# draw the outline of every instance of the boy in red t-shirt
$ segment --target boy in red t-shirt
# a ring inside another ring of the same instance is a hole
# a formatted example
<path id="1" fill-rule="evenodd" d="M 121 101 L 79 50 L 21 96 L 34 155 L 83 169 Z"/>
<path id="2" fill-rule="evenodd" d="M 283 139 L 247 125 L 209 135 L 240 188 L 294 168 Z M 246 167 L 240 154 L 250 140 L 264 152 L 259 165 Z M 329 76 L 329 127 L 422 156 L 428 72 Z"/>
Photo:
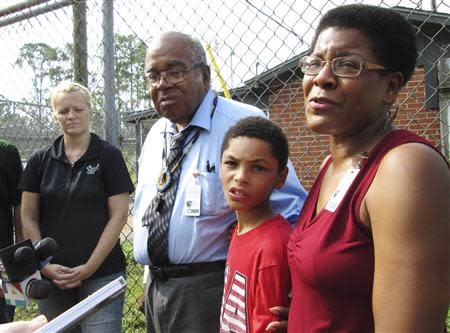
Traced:
<path id="1" fill-rule="evenodd" d="M 220 332 L 251 333 L 266 332 L 267 325 L 278 318 L 269 312 L 269 308 L 278 305 L 288 306 L 290 286 L 289 272 L 286 255 L 286 246 L 292 229 L 286 220 L 272 209 L 269 199 L 273 189 L 280 189 L 284 184 L 287 176 L 288 144 L 286 137 L 281 129 L 271 121 L 262 117 L 249 117 L 241 120 L 227 131 L 222 147 L 220 171 L 223 189 L 228 205 L 236 211 L 238 224 L 232 230 L 225 274 L 225 285 L 221 311 Z"/>

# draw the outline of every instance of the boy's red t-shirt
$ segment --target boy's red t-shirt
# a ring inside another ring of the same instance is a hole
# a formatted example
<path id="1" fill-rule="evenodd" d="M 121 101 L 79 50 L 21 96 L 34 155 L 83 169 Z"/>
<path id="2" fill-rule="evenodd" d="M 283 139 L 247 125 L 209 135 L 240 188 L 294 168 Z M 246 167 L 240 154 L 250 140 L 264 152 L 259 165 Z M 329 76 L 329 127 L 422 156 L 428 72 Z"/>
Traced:
<path id="1" fill-rule="evenodd" d="M 225 282 L 221 313 L 221 325 L 220 332 L 253 333 L 266 332 L 265 329 L 270 322 L 279 319 L 269 312 L 269 308 L 277 305 L 288 306 L 289 302 L 288 295 L 290 291 L 290 280 L 287 259 L 287 244 L 292 228 L 282 216 L 279 215 L 265 222 L 256 228 L 242 235 L 238 235 L 235 227 L 232 232 L 225 274 Z"/>

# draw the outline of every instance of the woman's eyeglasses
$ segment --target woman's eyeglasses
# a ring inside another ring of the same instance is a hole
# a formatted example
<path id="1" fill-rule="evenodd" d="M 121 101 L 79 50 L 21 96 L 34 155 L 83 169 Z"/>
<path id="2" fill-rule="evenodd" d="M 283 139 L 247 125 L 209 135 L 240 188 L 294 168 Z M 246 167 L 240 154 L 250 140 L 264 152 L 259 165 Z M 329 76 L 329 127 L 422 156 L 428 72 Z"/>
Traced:
<path id="1" fill-rule="evenodd" d="M 302 72 L 307 75 L 317 75 L 321 71 L 325 64 L 330 64 L 332 71 L 336 76 L 349 78 L 358 76 L 363 70 L 386 70 L 386 67 L 378 64 L 368 63 L 359 60 L 351 57 L 341 57 L 335 58 L 330 61 L 324 61 L 317 57 L 313 56 L 305 56 L 301 58 L 299 64 Z"/>

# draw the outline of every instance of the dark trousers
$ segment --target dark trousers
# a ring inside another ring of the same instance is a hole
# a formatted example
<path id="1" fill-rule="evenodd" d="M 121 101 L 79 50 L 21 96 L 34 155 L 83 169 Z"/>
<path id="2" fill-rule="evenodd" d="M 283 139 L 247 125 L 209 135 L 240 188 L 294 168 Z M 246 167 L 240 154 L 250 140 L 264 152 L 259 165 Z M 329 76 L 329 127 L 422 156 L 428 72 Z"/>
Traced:
<path id="1" fill-rule="evenodd" d="M 224 272 L 220 271 L 176 278 L 171 278 L 166 281 L 162 281 L 151 276 L 148 287 L 148 292 L 146 304 L 147 333 L 216 333 L 219 331 L 220 311 L 223 291 L 224 279 Z"/>
<path id="2" fill-rule="evenodd" d="M 0 324 L 8 323 L 13 321 L 14 314 L 15 310 L 15 307 L 13 306 L 7 305 L 4 298 L 2 297 L 0 297 Z"/>

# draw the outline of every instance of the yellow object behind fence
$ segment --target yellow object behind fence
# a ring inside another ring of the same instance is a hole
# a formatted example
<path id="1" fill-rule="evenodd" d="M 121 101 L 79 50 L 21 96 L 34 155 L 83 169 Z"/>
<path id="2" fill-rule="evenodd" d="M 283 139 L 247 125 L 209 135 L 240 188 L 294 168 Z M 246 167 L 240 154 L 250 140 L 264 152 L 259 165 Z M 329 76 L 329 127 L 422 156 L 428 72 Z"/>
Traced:
<path id="1" fill-rule="evenodd" d="M 225 98 L 231 99 L 231 96 L 226 86 L 226 84 L 222 77 L 220 73 L 220 71 L 217 65 L 217 63 L 213 54 L 209 43 L 207 43 L 206 46 L 206 51 L 208 55 L 209 56 L 213 67 L 217 75 L 221 85 L 221 90 L 223 90 Z"/>

